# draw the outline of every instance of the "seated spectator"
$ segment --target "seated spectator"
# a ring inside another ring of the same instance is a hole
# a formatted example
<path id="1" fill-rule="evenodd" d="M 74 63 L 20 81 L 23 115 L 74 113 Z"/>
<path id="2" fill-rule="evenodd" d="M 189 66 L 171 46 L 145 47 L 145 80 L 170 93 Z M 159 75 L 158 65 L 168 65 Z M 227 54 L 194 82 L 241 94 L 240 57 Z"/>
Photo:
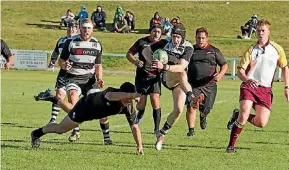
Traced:
<path id="1" fill-rule="evenodd" d="M 177 25 L 177 24 L 181 24 L 180 17 L 178 16 L 174 18 L 171 20 L 171 23 L 173 27 Z"/>
<path id="2" fill-rule="evenodd" d="M 168 17 L 167 16 L 163 22 L 162 21 L 163 33 L 161 34 L 169 36 L 171 35 L 172 28 L 172 24 L 170 22 Z"/>
<path id="3" fill-rule="evenodd" d="M 130 30 L 126 20 L 125 20 L 123 15 L 118 15 L 118 20 L 114 23 L 113 32 L 118 33 L 128 33 L 129 31 Z"/>
<path id="4" fill-rule="evenodd" d="M 102 31 L 106 30 L 106 24 L 105 26 L 106 18 L 107 18 L 106 13 L 102 8 L 102 6 L 97 6 L 97 7 L 96 11 L 93 12 L 91 16 L 91 20 L 93 21 L 94 28 L 99 30 Z"/>
<path id="5" fill-rule="evenodd" d="M 134 32 L 135 26 L 135 21 L 134 14 L 132 12 L 128 11 L 126 11 L 126 14 L 124 18 L 127 22 L 128 25 L 130 29 L 130 32 Z"/>
<path id="6" fill-rule="evenodd" d="M 246 22 L 244 26 L 241 26 L 241 28 L 242 36 L 246 39 L 251 39 L 253 33 L 256 32 L 257 25 L 258 19 L 256 14 L 254 14 L 251 18 L 251 19 Z"/>
<path id="7" fill-rule="evenodd" d="M 65 25 L 63 26 L 67 27 L 67 23 L 75 21 L 74 20 L 75 16 L 70 9 L 68 9 L 65 15 L 61 17 L 61 21 L 60 26 Z"/>
<path id="8" fill-rule="evenodd" d="M 86 11 L 86 6 L 82 6 L 81 9 L 81 10 L 78 14 L 76 20 L 80 19 L 79 20 L 79 22 L 80 24 L 82 20 L 88 18 L 89 16 L 87 12 Z"/>
<path id="9" fill-rule="evenodd" d="M 150 29 L 153 25 L 157 24 L 161 25 L 162 23 L 162 19 L 158 12 L 155 12 L 154 16 L 152 17 L 154 18 L 151 18 L 149 27 Z"/>
<path id="10" fill-rule="evenodd" d="M 118 21 L 119 15 L 123 15 L 122 16 L 125 14 L 121 6 L 118 6 L 114 15 L 113 23 L 113 27 L 115 22 L 116 23 Z"/>

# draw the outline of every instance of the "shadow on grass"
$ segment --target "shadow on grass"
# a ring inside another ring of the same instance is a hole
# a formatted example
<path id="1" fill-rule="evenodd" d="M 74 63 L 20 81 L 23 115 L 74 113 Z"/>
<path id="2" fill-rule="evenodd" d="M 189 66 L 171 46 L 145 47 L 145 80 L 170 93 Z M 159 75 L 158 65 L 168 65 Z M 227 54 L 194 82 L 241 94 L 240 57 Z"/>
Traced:
<path id="1" fill-rule="evenodd" d="M 41 20 L 39 21 L 46 22 L 55 23 L 60 24 L 60 21 L 47 20 Z"/>
<path id="2" fill-rule="evenodd" d="M 61 29 L 63 28 L 59 26 L 61 25 L 44 24 L 36 23 L 26 23 L 26 25 L 32 26 L 36 26 L 40 28 L 47 29 Z"/>
<path id="3" fill-rule="evenodd" d="M 1 126 L 6 126 L 13 127 L 26 128 L 36 128 L 32 126 L 20 125 L 16 123 L 12 123 L 8 122 L 6 123 L 1 123 Z"/>
<path id="4" fill-rule="evenodd" d="M 257 129 L 246 129 L 245 127 L 244 131 L 254 132 L 258 132 L 267 133 L 265 132 L 270 133 L 289 133 L 289 131 L 287 130 L 271 130 Z M 229 132 L 231 131 L 226 129 L 227 128 L 214 128 L 216 129 L 227 130 Z"/>

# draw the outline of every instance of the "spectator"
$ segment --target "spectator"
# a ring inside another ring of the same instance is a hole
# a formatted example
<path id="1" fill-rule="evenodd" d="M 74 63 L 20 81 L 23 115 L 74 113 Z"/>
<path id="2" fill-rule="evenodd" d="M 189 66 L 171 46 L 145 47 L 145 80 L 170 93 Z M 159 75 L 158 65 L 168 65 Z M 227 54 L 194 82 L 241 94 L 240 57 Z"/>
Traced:
<path id="1" fill-rule="evenodd" d="M 125 14 L 121 6 L 118 6 L 114 15 L 113 24 L 114 27 L 114 24 L 118 21 L 119 15 L 123 15 L 122 16 Z"/>
<path id="2" fill-rule="evenodd" d="M 73 21 L 75 17 L 75 16 L 69 8 L 66 13 L 67 14 L 61 17 L 61 21 L 60 26 L 65 25 L 63 26 L 67 27 L 67 23 L 72 22 L 73 22 Z"/>
<path id="3" fill-rule="evenodd" d="M 152 19 L 151 17 L 150 24 L 149 28 L 150 28 L 154 25 L 157 24 L 161 25 L 162 23 L 162 19 L 158 12 L 155 12 L 154 16 L 153 17 Z"/>
<path id="4" fill-rule="evenodd" d="M 78 13 L 77 20 L 79 19 L 80 24 L 82 20 L 88 18 L 89 17 L 87 11 L 86 10 L 86 6 L 82 6 L 81 9 L 82 10 Z"/>
<path id="5" fill-rule="evenodd" d="M 135 23 L 134 14 L 132 12 L 128 11 L 126 11 L 126 14 L 124 18 L 126 20 L 128 25 L 130 29 L 130 32 L 134 32 L 135 27 Z"/>
<path id="6" fill-rule="evenodd" d="M 244 26 L 241 26 L 242 36 L 246 39 L 251 39 L 253 33 L 257 32 L 256 31 L 257 26 L 258 18 L 256 14 L 254 14 L 251 18 L 251 19 L 246 22 Z"/>
<path id="7" fill-rule="evenodd" d="M 174 18 L 171 20 L 171 23 L 173 27 L 177 25 L 177 24 L 181 24 L 180 17 L 178 16 Z"/>
<path id="8" fill-rule="evenodd" d="M 113 32 L 118 33 L 128 33 L 129 31 L 129 27 L 126 20 L 125 20 L 123 15 L 118 15 L 118 20 L 114 23 Z"/>
<path id="9" fill-rule="evenodd" d="M 11 52 L 9 48 L 5 42 L 1 39 L 1 55 L 3 55 L 3 56 L 6 60 L 6 64 L 4 65 L 5 69 L 8 69 L 8 71 L 13 64 L 13 57 Z"/>
<path id="10" fill-rule="evenodd" d="M 163 22 L 162 21 L 163 33 L 161 34 L 169 36 L 171 35 L 172 28 L 172 24 L 169 22 L 169 18 L 167 16 Z"/>
<path id="11" fill-rule="evenodd" d="M 98 5 L 96 11 L 93 12 L 91 16 L 91 20 L 93 21 L 94 28 L 98 29 L 102 31 L 106 30 L 106 26 L 105 23 L 107 18 L 106 13 L 103 9 L 102 6 L 99 5 L 99 7 Z"/>

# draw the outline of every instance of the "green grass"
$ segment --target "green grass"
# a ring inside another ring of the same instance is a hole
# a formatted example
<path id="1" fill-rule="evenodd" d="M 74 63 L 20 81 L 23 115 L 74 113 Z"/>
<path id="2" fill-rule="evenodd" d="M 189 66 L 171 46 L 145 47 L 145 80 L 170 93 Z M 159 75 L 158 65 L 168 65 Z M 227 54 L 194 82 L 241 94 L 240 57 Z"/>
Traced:
<path id="1" fill-rule="evenodd" d="M 99 3 L 103 5 L 108 17 L 107 23 L 111 23 L 116 8 L 119 4 L 126 10 L 132 11 L 136 17 L 136 28 L 141 30 L 142 34 L 122 34 L 95 32 L 93 35 L 103 43 L 104 52 L 125 53 L 136 40 L 146 35 L 143 31 L 147 30 L 150 19 L 156 11 L 160 12 L 161 16 L 172 18 L 179 15 L 187 30 L 187 39 L 194 43 L 194 33 L 197 27 L 204 26 L 208 28 L 211 43 L 221 49 L 226 57 L 237 57 L 243 54 L 250 44 L 254 43 L 255 40 L 240 40 L 235 38 L 240 32 L 240 26 L 244 24 L 250 17 L 254 13 L 258 14 L 259 18 L 266 18 L 273 22 L 271 34 L 273 40 L 282 45 L 288 57 L 289 55 L 289 30 L 288 32 L 289 19 L 287 15 L 288 11 L 289 2 L 237 2 L 233 1 L 228 5 L 224 2 L 168 2 L 164 1 L 160 2 L 95 2 L 90 1 L 86 2 L 81 2 L 77 1 L 71 2 L 40 2 L 18 2 L 13 1 L 9 2 L 2 2 L 1 10 L 2 14 L 1 33 L 2 37 L 8 44 L 10 48 L 19 49 L 30 49 L 53 50 L 57 39 L 66 34 L 65 30 L 53 29 L 58 26 L 59 19 L 69 7 L 77 14 L 82 4 L 86 4 L 89 16 Z M 115 59 L 122 63 L 126 63 L 122 67 L 118 67 L 113 64 L 116 61 L 109 62 L 110 68 L 121 70 L 132 70 L 133 66 L 126 61 L 123 57 L 122 59 Z"/>
<path id="2" fill-rule="evenodd" d="M 57 73 L 37 71 L 12 71 L 2 71 L 2 84 L 1 139 L 1 146 L 2 168 L 11 170 L 52 169 L 88 170 L 95 169 L 189 169 L 218 169 L 222 170 L 241 169 L 273 169 L 284 170 L 289 168 L 288 136 L 289 132 L 288 117 L 289 109 L 283 94 L 283 83 L 275 83 L 273 107 L 269 123 L 263 130 L 247 124 L 237 143 L 239 149 L 237 154 L 226 154 L 225 150 L 230 133 L 225 128 L 228 119 L 231 115 L 231 110 L 238 106 L 239 85 L 241 81 L 224 80 L 220 82 L 215 106 L 209 118 L 208 129 L 203 131 L 198 127 L 199 119 L 197 119 L 196 136 L 192 138 L 186 137 L 187 128 L 184 114 L 168 134 L 163 149 L 159 153 L 154 149 L 153 120 L 149 103 L 141 125 L 145 156 L 135 156 L 135 145 L 124 115 L 110 117 L 110 128 L 114 146 L 104 146 L 98 121 L 85 122 L 81 125 L 82 133 L 80 141 L 73 143 L 68 142 L 68 133 L 63 135 L 51 134 L 44 136 L 42 146 L 38 149 L 32 149 L 30 145 L 30 132 L 34 129 L 44 125 L 49 121 L 51 104 L 46 102 L 37 102 L 33 101 L 33 95 L 49 87 L 53 88 Z M 164 88 L 161 98 L 162 116 L 163 114 L 162 124 L 164 123 L 167 115 L 172 109 L 172 99 L 169 91 Z M 104 75 L 105 86 L 118 86 L 124 81 L 133 81 L 133 76 L 124 76 Z M 65 113 L 61 111 L 57 121 L 64 117 Z"/>

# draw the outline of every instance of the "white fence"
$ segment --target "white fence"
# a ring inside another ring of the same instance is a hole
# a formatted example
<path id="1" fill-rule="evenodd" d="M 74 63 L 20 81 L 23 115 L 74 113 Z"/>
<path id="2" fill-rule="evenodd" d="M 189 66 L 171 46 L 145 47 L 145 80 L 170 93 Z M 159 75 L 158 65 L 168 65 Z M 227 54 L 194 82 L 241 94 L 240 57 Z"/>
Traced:
<path id="1" fill-rule="evenodd" d="M 52 52 L 53 51 L 32 50 L 18 50 L 12 49 L 11 51 L 14 57 L 14 65 L 12 68 L 18 69 L 39 70 L 47 70 L 47 66 L 48 56 L 50 56 Z M 225 78 L 234 79 L 234 80 L 237 78 L 236 73 L 236 66 L 237 62 L 241 59 L 237 58 L 225 58 L 228 62 L 229 66 L 229 74 L 226 74 Z M 104 71 L 104 73 L 113 74 L 135 74 L 135 72 L 123 71 Z M 103 56 L 118 57 L 125 57 L 126 55 L 127 54 L 115 53 L 103 53 Z M 276 71 L 275 76 L 275 80 L 280 81 L 282 81 L 281 69 L 279 67 Z M 1 55 L 0 62 L 0 68 L 4 68 L 3 67 L 5 63 L 5 59 Z"/>

